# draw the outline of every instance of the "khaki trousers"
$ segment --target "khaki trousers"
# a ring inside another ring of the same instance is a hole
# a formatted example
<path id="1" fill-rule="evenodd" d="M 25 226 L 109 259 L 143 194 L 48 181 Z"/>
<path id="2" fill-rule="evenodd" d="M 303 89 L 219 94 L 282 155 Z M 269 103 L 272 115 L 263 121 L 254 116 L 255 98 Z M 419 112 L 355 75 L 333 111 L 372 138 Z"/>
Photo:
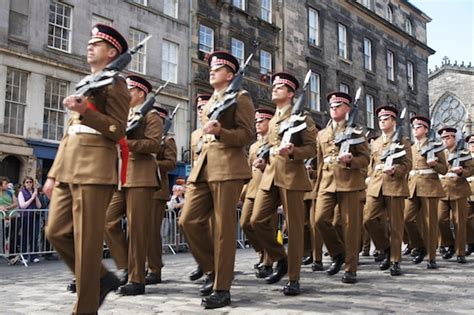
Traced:
<path id="1" fill-rule="evenodd" d="M 201 268 L 206 272 L 215 271 L 214 290 L 230 290 L 231 285 L 234 273 L 234 268 L 236 248 L 236 229 L 237 220 L 236 209 L 240 195 L 244 182 L 243 180 L 230 180 L 219 182 L 196 182 L 187 184 L 185 196 L 185 202 L 179 223 L 184 232 L 189 245 L 190 250 Z M 209 228 L 209 218 L 214 217 L 213 223 L 213 230 L 214 240 L 212 240 Z"/>
<path id="2" fill-rule="evenodd" d="M 162 245 L 161 228 L 163 219 L 165 215 L 167 200 L 161 200 L 153 199 L 152 203 L 153 205 L 153 209 L 150 214 L 150 224 L 151 222 L 149 237 L 147 256 L 147 264 L 150 272 L 157 275 L 161 275 L 161 270 L 163 266 L 162 257 Z"/>
<path id="3" fill-rule="evenodd" d="M 250 220 L 253 212 L 254 202 L 254 198 L 245 198 L 240 219 L 240 224 L 244 232 L 247 239 L 256 252 L 263 254 L 263 265 L 268 266 L 272 266 L 272 261 L 268 255 L 264 251 L 259 239 L 256 234 L 251 225 Z M 277 233 L 278 217 L 276 210 L 274 216 L 272 220 L 272 225 L 274 228 L 274 232 L 275 238 Z"/>
<path id="4" fill-rule="evenodd" d="M 436 257 L 436 252 L 438 240 L 438 224 L 437 215 L 438 197 L 419 197 L 415 196 L 414 198 L 405 200 L 405 215 L 404 219 L 406 228 L 409 236 L 410 242 L 412 242 L 414 248 L 425 248 L 429 255 L 429 260 L 434 260 Z M 422 228 L 420 229 L 417 222 L 418 214 L 421 210 L 422 214 Z"/>
<path id="5" fill-rule="evenodd" d="M 310 213 L 310 227 L 311 237 L 313 256 L 313 260 L 315 261 L 322 262 L 323 249 L 323 245 L 324 243 L 320 232 L 315 222 L 316 200 L 313 200 Z"/>
<path id="6" fill-rule="evenodd" d="M 145 285 L 145 267 L 148 241 L 150 229 L 150 216 L 152 209 L 151 205 L 152 197 L 156 189 L 153 187 L 127 187 L 121 192 L 122 196 L 117 194 L 113 197 L 117 199 L 110 205 L 115 205 L 119 198 L 123 201 L 125 197 L 128 234 L 128 281 Z M 123 234 L 119 235 L 116 216 L 111 218 L 109 213 L 114 212 L 115 216 L 119 211 L 112 211 L 108 213 L 107 219 L 112 218 L 113 228 L 107 222 L 105 236 L 113 257 L 114 253 L 123 253 L 127 251 L 127 242 L 124 242 Z M 123 204 L 119 209 L 124 209 Z M 116 260 L 122 260 L 122 257 Z"/>
<path id="7" fill-rule="evenodd" d="M 467 227 L 466 231 L 467 243 L 470 244 L 474 244 L 474 202 L 469 202 L 468 208 L 467 221 Z"/>
<path id="8" fill-rule="evenodd" d="M 272 223 L 273 218 L 277 210 L 278 205 L 282 205 L 285 212 L 287 230 L 289 238 L 288 241 L 288 273 L 290 281 L 298 281 L 300 277 L 301 261 L 303 254 L 304 238 L 303 234 L 304 226 L 304 205 L 303 201 L 304 195 L 304 191 L 287 190 L 278 186 L 273 186 L 267 191 L 259 189 L 255 199 L 254 210 L 251 219 L 251 224 L 264 249 L 267 253 L 272 261 L 277 261 L 287 256 L 283 245 L 279 244 L 276 239 Z"/>
<path id="9" fill-rule="evenodd" d="M 312 252 L 313 245 L 312 236 L 313 235 L 311 229 L 311 216 L 312 200 L 304 200 L 304 245 L 303 256 L 308 256 L 313 253 Z"/>
<path id="10" fill-rule="evenodd" d="M 108 245 L 111 255 L 116 265 L 117 269 L 128 269 L 128 245 L 127 234 L 122 225 L 122 220 L 126 212 L 126 205 L 124 188 L 120 191 L 115 191 L 113 195 L 106 213 L 105 226 L 105 240 Z"/>
<path id="11" fill-rule="evenodd" d="M 386 250 L 390 248 L 390 262 L 401 262 L 401 250 L 403 238 L 404 224 L 403 215 L 404 217 L 404 197 L 390 196 L 383 196 L 381 193 L 378 197 L 368 196 L 366 198 L 366 211 L 364 219 L 364 225 L 378 250 Z M 388 217 L 390 226 L 387 225 L 387 215 Z"/>
<path id="12" fill-rule="evenodd" d="M 87 185 L 60 183 L 54 187 L 51 200 L 48 220 L 46 228 L 46 235 L 49 240 L 60 256 L 74 274 L 76 281 L 76 289 L 77 299 L 73 313 L 96 313 L 99 307 L 100 278 L 106 275 L 107 270 L 102 264 L 105 213 L 115 187 L 111 185 Z"/>
<path id="13" fill-rule="evenodd" d="M 462 198 L 455 200 L 439 200 L 438 207 L 438 222 L 441 239 L 440 246 L 455 246 L 457 256 L 465 256 L 466 241 L 467 213 L 467 198 Z M 451 219 L 450 217 L 452 211 L 452 217 L 455 229 L 454 233 L 455 237 L 454 239 L 451 229 Z"/>
<path id="14" fill-rule="evenodd" d="M 320 230 L 324 241 L 332 257 L 342 254 L 345 255 L 345 271 L 352 272 L 357 272 L 358 257 L 361 235 L 361 214 L 362 210 L 359 206 L 359 200 L 360 192 L 355 191 L 351 192 L 338 192 L 334 193 L 328 192 L 319 192 L 316 205 L 316 225 Z M 343 239 L 341 239 L 333 222 L 335 217 L 335 208 L 338 204 L 341 217 Z"/>

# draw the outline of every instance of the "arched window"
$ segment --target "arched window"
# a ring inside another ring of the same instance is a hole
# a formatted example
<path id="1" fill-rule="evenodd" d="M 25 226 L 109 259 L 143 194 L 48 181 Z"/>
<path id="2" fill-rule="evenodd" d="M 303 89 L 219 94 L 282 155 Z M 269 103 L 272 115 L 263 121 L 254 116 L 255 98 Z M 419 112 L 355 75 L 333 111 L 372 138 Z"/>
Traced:
<path id="1" fill-rule="evenodd" d="M 432 114 L 432 121 L 434 130 L 438 130 L 444 126 L 455 126 L 459 130 L 463 130 L 467 113 L 465 105 L 454 95 L 450 93 L 446 93 L 440 97 L 433 109 Z"/>
<path id="2" fill-rule="evenodd" d="M 387 5 L 386 14 L 386 19 L 389 21 L 387 22 L 393 23 L 393 10 L 391 6 L 389 5 Z"/>
<path id="3" fill-rule="evenodd" d="M 6 157 L 1 161 L 0 162 L 0 175 L 8 177 L 11 182 L 17 184 L 15 183 L 19 183 L 19 177 L 21 165 L 22 164 L 20 160 L 16 157 L 12 155 L 10 155 Z"/>
<path id="4" fill-rule="evenodd" d="M 405 21 L 405 30 L 409 35 L 413 36 L 413 29 L 412 24 L 409 18 L 408 17 Z"/>

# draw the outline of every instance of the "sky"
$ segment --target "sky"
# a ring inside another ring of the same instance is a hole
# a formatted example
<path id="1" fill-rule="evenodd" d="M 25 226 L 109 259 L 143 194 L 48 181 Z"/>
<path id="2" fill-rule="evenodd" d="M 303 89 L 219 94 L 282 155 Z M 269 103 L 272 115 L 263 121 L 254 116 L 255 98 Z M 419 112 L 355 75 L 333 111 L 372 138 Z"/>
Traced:
<path id="1" fill-rule="evenodd" d="M 427 24 L 427 30 L 428 46 L 435 50 L 435 54 L 429 57 L 429 69 L 434 69 L 436 65 L 440 66 L 443 57 L 447 56 L 453 64 L 456 59 L 459 65 L 463 60 L 466 65 L 471 62 L 474 67 L 474 0 L 411 0 L 409 1 L 433 20 Z"/>

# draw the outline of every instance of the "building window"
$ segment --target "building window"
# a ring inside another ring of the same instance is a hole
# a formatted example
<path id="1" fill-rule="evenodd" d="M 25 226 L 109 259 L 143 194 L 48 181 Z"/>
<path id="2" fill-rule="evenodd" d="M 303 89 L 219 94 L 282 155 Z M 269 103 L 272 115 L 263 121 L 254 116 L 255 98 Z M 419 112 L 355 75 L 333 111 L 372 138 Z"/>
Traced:
<path id="1" fill-rule="evenodd" d="M 162 77 L 161 75 L 162 80 L 169 80 L 173 83 L 177 83 L 178 47 L 178 45 L 168 41 L 163 40 L 162 49 Z"/>
<path id="2" fill-rule="evenodd" d="M 349 94 L 350 90 L 350 89 L 349 85 L 348 85 L 344 83 L 340 83 L 339 86 L 339 91 L 344 93 Z"/>
<path id="3" fill-rule="evenodd" d="M 178 18 L 178 1 L 176 0 L 165 0 L 164 3 L 164 14 L 165 14 L 174 18 Z"/>
<path id="4" fill-rule="evenodd" d="M 366 94 L 366 113 L 367 127 L 372 129 L 376 129 L 374 127 L 374 98 L 372 95 L 368 94 Z"/>
<path id="5" fill-rule="evenodd" d="M 233 6 L 245 11 L 245 0 L 232 0 L 232 4 Z"/>
<path id="6" fill-rule="evenodd" d="M 204 52 L 207 53 L 211 53 L 214 49 L 214 31 L 213 29 L 208 27 L 201 24 L 200 26 L 199 33 L 199 50 Z"/>
<path id="7" fill-rule="evenodd" d="M 393 23 L 393 10 L 391 6 L 389 5 L 387 5 L 386 12 L 386 18 L 388 22 Z"/>
<path id="8" fill-rule="evenodd" d="M 413 29 L 412 24 L 409 18 L 408 17 L 405 21 L 405 30 L 409 35 L 413 36 Z"/>
<path id="9" fill-rule="evenodd" d="M 266 21 L 270 23 L 272 23 L 272 0 L 261 0 L 261 18 Z"/>
<path id="10" fill-rule="evenodd" d="M 110 26 L 114 25 L 113 24 L 113 20 L 101 16 L 94 14 L 92 16 L 92 26 L 94 26 L 97 24 L 102 24 Z"/>
<path id="11" fill-rule="evenodd" d="M 64 98 L 68 95 L 68 82 L 48 77 L 47 76 L 45 87 L 44 112 L 43 125 L 43 138 L 46 139 L 59 141 L 63 137 L 64 129 L 64 120 L 66 112 L 65 111 L 62 103 Z"/>
<path id="12" fill-rule="evenodd" d="M 148 5 L 148 0 L 131 0 L 134 2 L 141 5 L 146 6 Z"/>
<path id="13" fill-rule="evenodd" d="M 348 59 L 348 55 L 347 38 L 347 27 L 341 24 L 338 24 L 338 53 L 339 57 L 346 59 Z"/>
<path id="14" fill-rule="evenodd" d="M 244 61 L 244 43 L 238 39 L 232 38 L 231 41 L 231 51 L 232 55 L 236 57 L 239 62 L 240 65 L 242 65 Z"/>
<path id="15" fill-rule="evenodd" d="M 137 53 L 133 55 L 130 65 L 129 70 L 144 74 L 145 74 L 146 70 L 146 48 L 147 44 L 145 43 L 144 47 L 137 52 Z M 138 43 L 145 39 L 147 37 L 147 33 L 134 29 L 130 28 L 129 33 L 130 42 L 129 40 L 130 47 L 134 47 L 138 45 Z"/>
<path id="16" fill-rule="evenodd" d="M 308 39 L 311 44 L 318 46 L 320 45 L 319 40 L 319 11 L 318 11 L 314 9 L 310 8 L 308 10 Z"/>
<path id="17" fill-rule="evenodd" d="M 320 75 L 316 73 L 312 72 L 311 75 L 310 82 L 309 97 L 309 101 L 310 109 L 317 111 L 320 111 Z"/>
<path id="18" fill-rule="evenodd" d="M 414 67 L 413 63 L 409 62 L 407 64 L 407 77 L 408 87 L 412 90 L 414 90 Z"/>
<path id="19" fill-rule="evenodd" d="M 272 72 L 272 54 L 264 50 L 261 50 L 260 55 L 260 74 L 261 74 L 265 75 Z"/>
<path id="20" fill-rule="evenodd" d="M 49 4 L 49 12 L 48 35 L 48 46 L 52 48 L 58 49 L 66 52 L 70 52 L 70 47 L 72 28 L 72 7 L 56 1 L 51 0 Z"/>
<path id="21" fill-rule="evenodd" d="M 372 43 L 370 39 L 364 38 L 364 68 L 369 71 L 372 71 Z"/>
<path id="22" fill-rule="evenodd" d="M 394 61 L 394 54 L 392 51 L 388 50 L 387 51 L 387 79 L 393 81 L 395 80 L 395 76 Z"/>
<path id="23" fill-rule="evenodd" d="M 371 4 L 370 2 L 372 1 L 368 0 L 362 0 L 362 2 L 363 6 L 364 6 L 369 9 L 371 9 Z"/>
<path id="24" fill-rule="evenodd" d="M 28 73 L 9 68 L 7 70 L 7 77 L 5 95 L 4 131 L 5 133 L 17 135 L 23 135 L 26 103 L 27 95 Z"/>

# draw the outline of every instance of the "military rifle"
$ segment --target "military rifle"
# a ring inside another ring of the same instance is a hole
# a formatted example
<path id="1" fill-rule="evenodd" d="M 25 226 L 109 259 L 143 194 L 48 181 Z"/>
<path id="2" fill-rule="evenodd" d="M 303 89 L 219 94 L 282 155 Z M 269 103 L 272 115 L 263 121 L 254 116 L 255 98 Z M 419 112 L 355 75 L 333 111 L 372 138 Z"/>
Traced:
<path id="1" fill-rule="evenodd" d="M 357 120 L 357 116 L 359 108 L 359 103 L 361 92 L 360 86 L 356 93 L 355 100 L 348 118 L 347 125 L 344 132 L 341 132 L 335 135 L 335 144 L 340 146 L 339 155 L 349 153 L 350 146 L 362 143 L 366 140 L 364 136 L 360 136 L 362 132 L 362 129 L 358 129 L 356 124 Z M 352 138 L 354 134 L 357 138 Z"/>
<path id="2" fill-rule="evenodd" d="M 392 141 L 390 147 L 386 150 L 382 152 L 381 156 L 381 160 L 383 161 L 386 168 L 389 168 L 393 166 L 393 161 L 398 158 L 402 157 L 406 155 L 406 151 L 402 143 L 403 133 L 403 121 L 404 121 L 407 109 L 406 110 L 406 106 L 402 111 L 402 112 L 396 120 L 397 124 L 396 129 L 392 137 Z"/>
<path id="3" fill-rule="evenodd" d="M 135 47 L 128 51 L 120 55 L 109 64 L 101 71 L 95 74 L 88 75 L 81 80 L 75 87 L 76 92 L 74 93 L 77 97 L 90 94 L 91 92 L 95 90 L 111 84 L 114 82 L 115 78 L 121 71 L 125 69 L 130 62 L 134 54 L 137 53 L 152 36 L 150 35 L 144 39 Z"/>
<path id="4" fill-rule="evenodd" d="M 163 142 L 166 136 L 167 136 L 172 125 L 172 122 L 180 106 L 180 104 L 177 104 L 173 111 L 169 116 L 165 118 L 162 141 Z"/>
<path id="5" fill-rule="evenodd" d="M 428 141 L 426 145 L 421 148 L 420 153 L 423 157 L 425 157 L 427 161 L 431 161 L 435 159 L 435 154 L 444 150 L 446 148 L 445 147 L 442 142 L 437 142 L 436 140 L 436 136 L 435 132 L 431 127 L 428 133 Z"/>
<path id="6" fill-rule="evenodd" d="M 291 116 L 288 120 L 281 123 L 279 131 L 279 134 L 282 139 L 280 145 L 280 149 L 291 143 L 292 136 L 303 130 L 307 128 L 306 120 L 306 116 L 304 112 L 304 108 L 306 104 L 305 100 L 306 98 L 306 90 L 311 77 L 311 70 L 308 70 L 304 80 L 302 91 L 300 95 L 295 103 L 292 108 Z"/>
<path id="7" fill-rule="evenodd" d="M 132 116 L 128 119 L 126 133 L 128 135 L 139 126 L 142 120 L 146 115 L 153 107 L 156 101 L 156 96 L 161 93 L 162 90 L 168 85 L 169 81 L 168 79 L 164 84 L 157 88 L 157 90 L 153 92 L 153 94 L 149 97 L 147 99 L 139 108 L 135 110 Z"/>
<path id="8" fill-rule="evenodd" d="M 454 153 L 449 153 L 448 156 L 448 162 L 453 168 L 461 166 L 461 162 L 467 161 L 471 159 L 472 158 L 470 152 L 466 150 L 464 150 L 465 143 L 464 139 L 464 135 L 461 135 L 460 139 L 457 141 L 456 150 Z"/>

